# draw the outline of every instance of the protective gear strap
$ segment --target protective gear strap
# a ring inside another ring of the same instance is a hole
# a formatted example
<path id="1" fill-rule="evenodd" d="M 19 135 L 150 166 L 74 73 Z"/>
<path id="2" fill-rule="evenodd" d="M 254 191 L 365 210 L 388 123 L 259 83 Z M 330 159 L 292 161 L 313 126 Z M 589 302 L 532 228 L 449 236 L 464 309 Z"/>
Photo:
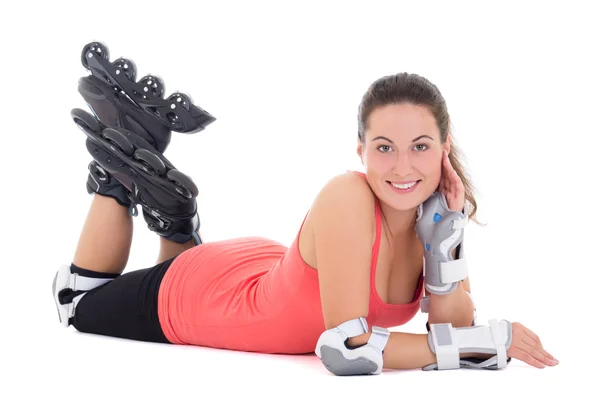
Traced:
<path id="1" fill-rule="evenodd" d="M 109 282 L 113 280 L 113 278 L 92 278 L 86 277 L 76 274 L 70 274 L 69 279 L 68 288 L 74 291 L 88 291 Z"/>

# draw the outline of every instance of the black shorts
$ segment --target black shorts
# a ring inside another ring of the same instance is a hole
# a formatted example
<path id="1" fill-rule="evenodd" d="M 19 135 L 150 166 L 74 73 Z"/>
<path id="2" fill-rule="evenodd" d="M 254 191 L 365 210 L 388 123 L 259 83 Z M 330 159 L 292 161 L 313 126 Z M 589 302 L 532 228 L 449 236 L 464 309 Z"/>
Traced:
<path id="1" fill-rule="evenodd" d="M 90 291 L 82 297 L 76 308 L 75 316 L 71 320 L 72 325 L 79 331 L 83 332 L 150 342 L 169 343 L 162 331 L 158 317 L 158 295 L 161 282 L 166 272 L 175 258 L 174 257 L 153 267 L 134 271 L 123 274 L 111 281 Z"/>

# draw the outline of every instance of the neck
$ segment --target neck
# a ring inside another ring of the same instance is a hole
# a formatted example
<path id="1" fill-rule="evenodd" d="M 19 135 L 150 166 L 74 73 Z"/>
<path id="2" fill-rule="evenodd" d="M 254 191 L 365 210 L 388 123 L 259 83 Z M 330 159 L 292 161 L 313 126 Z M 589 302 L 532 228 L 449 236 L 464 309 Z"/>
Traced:
<path id="1" fill-rule="evenodd" d="M 385 204 L 381 203 L 382 218 L 389 232 L 393 237 L 411 235 L 415 234 L 415 230 L 417 214 L 417 208 L 403 211 L 396 210 L 391 208 Z"/>

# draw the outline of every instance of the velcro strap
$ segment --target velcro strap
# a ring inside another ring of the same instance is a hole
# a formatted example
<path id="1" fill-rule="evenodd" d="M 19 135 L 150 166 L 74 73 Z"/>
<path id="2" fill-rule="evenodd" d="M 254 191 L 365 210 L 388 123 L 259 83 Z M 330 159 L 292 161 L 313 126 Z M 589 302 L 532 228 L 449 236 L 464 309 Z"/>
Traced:
<path id="1" fill-rule="evenodd" d="M 337 326 L 337 329 L 343 333 L 347 337 L 355 337 L 363 334 L 368 333 L 368 325 L 364 317 L 360 317 L 352 320 L 347 321 Z"/>
<path id="2" fill-rule="evenodd" d="M 497 353 L 497 368 L 505 368 L 507 365 L 507 358 L 506 343 L 504 343 L 500 325 L 496 319 L 489 320 L 489 326 L 491 331 L 493 342 L 495 346 Z"/>
<path id="3" fill-rule="evenodd" d="M 447 284 L 457 282 L 465 279 L 468 275 L 468 269 L 467 265 L 466 258 L 458 258 L 460 259 L 445 262 L 443 261 L 440 262 L 440 279 L 443 284 Z"/>
<path id="4" fill-rule="evenodd" d="M 452 228 L 455 230 L 463 229 L 467 226 L 468 222 L 468 217 L 467 219 L 466 217 L 461 219 L 455 220 L 452 221 Z"/>
<path id="5" fill-rule="evenodd" d="M 390 333 L 388 329 L 375 326 L 373 326 L 371 335 L 368 341 L 368 344 L 376 348 L 382 353 L 389 339 Z"/>
<path id="6" fill-rule="evenodd" d="M 459 350 L 454 335 L 454 329 L 450 323 L 446 323 L 444 324 L 434 324 L 430 325 L 432 338 L 435 350 L 437 361 L 437 366 L 439 370 L 454 369 L 460 368 L 460 361 Z"/>
<path id="7" fill-rule="evenodd" d="M 75 291 L 86 291 L 91 290 L 95 288 L 113 280 L 113 278 L 94 278 L 84 277 L 77 274 L 70 274 L 69 281 L 69 288 Z"/>

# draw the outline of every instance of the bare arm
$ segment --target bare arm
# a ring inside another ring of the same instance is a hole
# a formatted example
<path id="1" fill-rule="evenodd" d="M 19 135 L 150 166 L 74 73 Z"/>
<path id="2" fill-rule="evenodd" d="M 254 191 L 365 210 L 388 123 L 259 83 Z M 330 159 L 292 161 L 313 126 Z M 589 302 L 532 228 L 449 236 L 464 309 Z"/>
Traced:
<path id="1" fill-rule="evenodd" d="M 431 294 L 426 290 L 426 294 L 430 296 L 430 309 L 428 317 L 429 324 L 440 323 L 451 323 L 453 327 L 460 327 L 471 326 L 474 318 L 474 312 L 473 303 L 468 293 L 470 293 L 470 284 L 468 276 L 464 281 L 459 283 L 455 291 L 445 295 L 439 295 Z"/>
<path id="2" fill-rule="evenodd" d="M 330 329 L 342 323 L 359 317 L 368 315 L 370 290 L 370 267 L 371 253 L 374 237 L 374 199 L 369 187 L 360 177 L 351 175 L 341 175 L 331 180 L 320 193 L 313 206 L 315 245 L 323 315 L 326 329 Z M 409 369 L 420 368 L 436 362 L 435 354 L 429 349 L 427 334 L 417 334 L 392 332 L 384 352 L 384 368 L 393 369 Z M 352 346 L 365 344 L 371 335 L 368 333 L 351 339 L 348 343 Z"/>

